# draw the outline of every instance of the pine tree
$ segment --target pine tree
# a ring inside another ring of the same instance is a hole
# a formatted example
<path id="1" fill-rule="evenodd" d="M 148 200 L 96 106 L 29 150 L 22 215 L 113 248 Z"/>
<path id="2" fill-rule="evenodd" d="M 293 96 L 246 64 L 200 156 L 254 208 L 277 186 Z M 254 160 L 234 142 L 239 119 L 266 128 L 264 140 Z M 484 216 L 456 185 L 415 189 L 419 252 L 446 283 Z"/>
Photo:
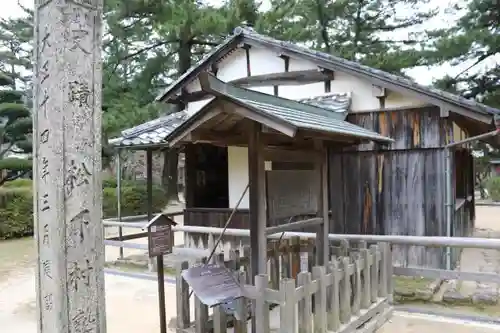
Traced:
<path id="1" fill-rule="evenodd" d="M 32 167 L 31 157 L 26 156 L 19 156 L 19 154 L 31 154 L 32 150 L 31 136 L 32 132 L 32 124 L 31 113 L 23 101 L 24 97 L 22 93 L 13 89 L 14 79 L 2 73 L 0 77 L 0 117 L 0 180 L 0 186 L 8 181 L 16 179 L 29 173 Z"/>
<path id="2" fill-rule="evenodd" d="M 461 95 L 467 98 L 474 99 L 494 107 L 500 108 L 500 63 L 497 59 L 500 55 L 500 7 L 497 0 L 470 0 L 464 8 L 457 6 L 455 10 L 465 12 L 453 27 L 435 31 L 430 35 L 435 38 L 429 43 L 430 51 L 425 55 L 429 65 L 441 65 L 446 63 L 459 66 L 463 68 L 457 75 L 445 77 L 435 82 L 435 86 Z M 486 195 L 485 188 L 485 182 L 490 174 L 490 159 L 500 157 L 500 151 L 487 144 L 479 142 L 474 144 L 473 149 L 479 155 L 475 159 L 475 175 L 476 185 L 484 199 Z"/>
<path id="3" fill-rule="evenodd" d="M 412 30 L 417 30 L 426 22 L 438 13 L 434 10 L 422 8 L 429 0 L 300 0 L 292 2 L 284 0 L 271 0 L 272 10 L 265 14 L 266 23 L 262 24 L 262 32 L 268 33 L 274 37 L 301 43 L 309 47 L 342 57 L 346 59 L 357 61 L 372 67 L 395 73 L 402 74 L 402 69 L 413 67 L 422 64 L 421 54 L 415 51 L 415 47 L 424 40 L 425 34 L 415 32 L 397 40 L 390 36 L 396 33 Z"/>

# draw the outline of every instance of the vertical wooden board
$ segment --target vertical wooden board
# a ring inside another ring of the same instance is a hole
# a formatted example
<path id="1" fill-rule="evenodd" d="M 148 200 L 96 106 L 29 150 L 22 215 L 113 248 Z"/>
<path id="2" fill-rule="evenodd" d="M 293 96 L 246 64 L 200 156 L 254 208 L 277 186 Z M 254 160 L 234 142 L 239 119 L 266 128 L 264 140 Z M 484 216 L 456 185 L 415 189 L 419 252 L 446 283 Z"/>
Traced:
<path id="1" fill-rule="evenodd" d="M 404 153 L 397 151 L 399 152 L 393 152 L 393 158 L 391 162 L 391 171 L 390 175 L 391 179 L 391 189 L 390 194 L 391 206 L 391 229 L 390 234 L 401 235 L 406 235 L 406 225 L 408 217 L 407 210 L 405 206 L 407 202 L 406 193 L 406 184 L 407 168 L 406 157 Z M 406 265 L 407 251 L 407 246 L 402 246 L 394 245 L 394 261 L 400 265 Z"/>
<path id="2" fill-rule="evenodd" d="M 425 162 L 425 151 L 421 150 L 418 151 L 414 151 L 409 154 L 409 164 L 408 162 L 409 173 L 407 178 L 409 184 L 408 199 L 409 213 L 412 219 L 412 220 L 408 225 L 408 235 L 425 236 L 425 210 L 424 203 L 425 197 L 424 186 L 425 176 L 424 178 Z M 419 266 L 425 262 L 426 248 L 421 246 L 411 246 L 409 249 L 409 264 Z"/>
<path id="3" fill-rule="evenodd" d="M 425 126 L 422 126 L 423 133 L 423 148 L 436 148 L 442 146 L 441 137 L 441 129 L 445 118 L 441 118 L 440 115 L 439 108 L 435 107 L 432 107 L 428 109 L 427 108 L 423 116 L 425 117 Z"/>
<path id="4" fill-rule="evenodd" d="M 329 154 L 329 193 L 330 209 L 332 213 L 330 225 L 330 229 L 332 233 L 343 233 L 344 217 L 344 182 L 342 170 L 342 164 L 343 154 L 330 147 L 328 154 Z"/>
<path id="5" fill-rule="evenodd" d="M 376 172 L 376 225 L 376 230 L 375 228 L 377 234 L 385 234 L 385 210 L 384 212 L 385 204 L 384 205 L 385 198 L 385 190 L 386 186 L 384 181 L 385 181 L 384 173 L 385 167 L 385 161 L 388 157 L 389 153 L 378 153 L 376 156 L 376 161 L 377 165 Z"/>
<path id="6" fill-rule="evenodd" d="M 345 190 L 345 209 L 346 229 L 346 233 L 353 234 L 360 234 L 360 229 L 362 217 L 362 211 L 360 208 L 362 204 L 360 193 L 362 188 L 360 182 L 359 173 L 360 175 L 359 160 L 360 162 L 359 154 L 349 154 L 345 156 L 344 161 L 346 162 L 344 168 Z"/>
<path id="7" fill-rule="evenodd" d="M 424 157 L 424 196 L 423 200 L 425 209 L 425 219 L 424 234 L 427 236 L 437 236 L 436 232 L 437 228 L 436 211 L 435 203 L 436 201 L 436 192 L 437 182 L 435 169 L 436 167 L 436 163 L 432 151 L 426 151 Z M 432 267 L 432 258 L 436 253 L 434 248 L 428 248 L 425 254 L 425 264 Z"/>
<path id="8" fill-rule="evenodd" d="M 359 166 L 360 170 L 358 178 L 358 183 L 360 187 L 359 196 L 359 201 L 362 205 L 361 208 L 360 233 L 367 234 L 372 234 L 375 232 L 376 206 L 376 167 L 377 169 L 375 153 L 370 152 L 359 154 Z"/>

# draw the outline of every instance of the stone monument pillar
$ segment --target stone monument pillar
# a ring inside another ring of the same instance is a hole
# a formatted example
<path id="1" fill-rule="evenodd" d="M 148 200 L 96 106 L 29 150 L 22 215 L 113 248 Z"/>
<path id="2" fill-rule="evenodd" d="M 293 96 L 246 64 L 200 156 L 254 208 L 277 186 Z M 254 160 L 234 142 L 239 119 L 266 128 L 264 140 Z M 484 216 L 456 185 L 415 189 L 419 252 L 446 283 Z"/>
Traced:
<path id="1" fill-rule="evenodd" d="M 39 257 L 37 276 L 37 301 L 39 333 L 102 333 L 106 332 L 104 281 L 104 253 L 102 216 L 101 157 L 101 52 L 103 0 L 35 0 L 35 44 L 33 132 L 34 157 L 33 164 L 34 186 L 34 209 L 37 248 Z"/>

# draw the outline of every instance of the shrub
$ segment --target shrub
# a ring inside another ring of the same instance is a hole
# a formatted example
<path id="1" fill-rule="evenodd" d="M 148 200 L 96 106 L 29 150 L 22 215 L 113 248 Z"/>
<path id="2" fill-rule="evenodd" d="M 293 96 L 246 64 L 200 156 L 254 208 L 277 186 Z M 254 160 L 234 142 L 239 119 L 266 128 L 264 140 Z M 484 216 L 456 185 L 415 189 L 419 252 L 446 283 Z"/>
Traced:
<path id="1" fill-rule="evenodd" d="M 34 229 L 33 224 L 33 202 L 32 189 L 27 187 L 18 187 L 20 188 L 0 189 L 0 239 L 18 237 L 32 234 Z"/>
<path id="2" fill-rule="evenodd" d="M 491 177 L 487 182 L 487 189 L 490 196 L 492 200 L 496 201 L 500 201 L 500 177 Z"/>
<path id="3" fill-rule="evenodd" d="M 122 216 L 126 216 L 147 214 L 147 185 L 140 183 L 133 185 L 127 185 L 122 187 L 121 206 L 121 212 Z M 116 188 L 108 187 L 103 189 L 103 217 L 114 217 L 118 215 L 117 210 L 117 193 Z M 161 211 L 167 204 L 166 199 L 166 195 L 162 187 L 153 184 L 153 205 L 153 212 Z"/>
<path id="4" fill-rule="evenodd" d="M 12 181 L 9 181 L 3 184 L 2 188 L 14 188 L 27 187 L 32 188 L 33 184 L 33 183 L 31 179 L 23 178 L 19 178 Z"/>
<path id="5" fill-rule="evenodd" d="M 29 235 L 33 233 L 33 199 L 31 181 L 24 179 L 20 179 L 15 181 L 9 182 L 9 186 L 0 187 L 0 239 L 19 237 Z M 122 189 L 122 216 L 133 215 L 147 214 L 147 188 L 144 182 L 138 182 L 134 183 L 129 181 Z M 103 217 L 112 217 L 117 216 L 117 205 L 116 188 L 106 186 L 103 190 Z M 161 211 L 166 205 L 165 194 L 161 186 L 153 185 L 153 212 Z"/>

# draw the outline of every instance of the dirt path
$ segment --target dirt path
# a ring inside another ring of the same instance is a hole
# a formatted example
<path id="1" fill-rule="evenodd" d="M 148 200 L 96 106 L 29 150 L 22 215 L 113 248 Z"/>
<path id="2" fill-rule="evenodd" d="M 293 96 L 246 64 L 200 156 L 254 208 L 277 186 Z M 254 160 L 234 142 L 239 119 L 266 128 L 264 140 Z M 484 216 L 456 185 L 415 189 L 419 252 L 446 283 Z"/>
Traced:
<path id="1" fill-rule="evenodd" d="M 35 256 L 32 239 L 0 243 L 0 332 L 5 333 L 36 333 L 36 309 L 34 271 Z M 106 333 L 155 333 L 159 332 L 157 291 L 155 282 L 118 276 L 106 275 L 106 301 L 108 329 Z M 402 314 L 396 312 L 393 318 L 380 329 L 378 333 L 441 333 L 445 332 L 462 333 L 489 333 L 500 332 L 500 326 L 494 326 L 427 316 Z M 500 208 L 478 207 L 478 228 L 500 230 L 500 226 L 496 219 L 500 214 Z M 175 286 L 167 283 L 166 287 L 167 311 L 167 321 L 175 317 Z M 115 260 L 118 255 L 118 249 L 107 249 L 106 254 L 107 260 Z M 168 332 L 175 332 L 172 328 Z"/>

